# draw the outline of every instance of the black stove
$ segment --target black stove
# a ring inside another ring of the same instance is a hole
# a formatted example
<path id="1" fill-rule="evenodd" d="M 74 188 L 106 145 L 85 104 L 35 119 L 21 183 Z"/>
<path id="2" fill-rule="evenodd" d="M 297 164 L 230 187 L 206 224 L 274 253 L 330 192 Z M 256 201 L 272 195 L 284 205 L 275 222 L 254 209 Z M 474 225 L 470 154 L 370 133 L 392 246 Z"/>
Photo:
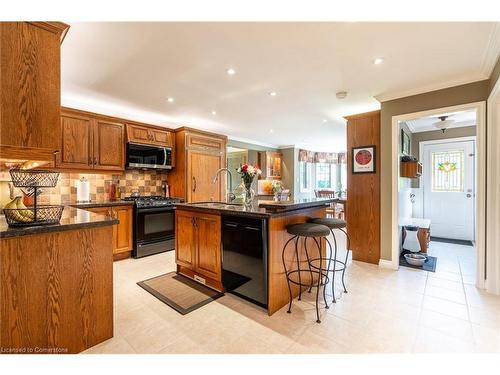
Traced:
<path id="1" fill-rule="evenodd" d="M 172 206 L 177 203 L 181 203 L 181 200 L 177 198 L 169 198 L 161 196 L 142 196 L 134 197 L 130 196 L 122 199 L 128 201 L 134 201 L 136 207 L 140 208 L 151 207 L 159 207 Z"/>
<path id="2" fill-rule="evenodd" d="M 123 198 L 124 201 L 134 201 L 134 218 L 133 222 L 134 232 L 134 242 L 133 257 L 138 258 L 163 252 L 174 250 L 175 246 L 175 209 L 174 205 L 182 201 L 177 198 L 168 198 L 161 196 L 131 196 Z"/>

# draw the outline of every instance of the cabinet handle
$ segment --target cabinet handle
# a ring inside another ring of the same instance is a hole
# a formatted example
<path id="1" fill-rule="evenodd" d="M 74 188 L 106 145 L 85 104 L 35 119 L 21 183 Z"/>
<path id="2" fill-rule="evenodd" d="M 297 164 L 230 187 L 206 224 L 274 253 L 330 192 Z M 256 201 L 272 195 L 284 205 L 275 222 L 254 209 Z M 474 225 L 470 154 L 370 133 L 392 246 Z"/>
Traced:
<path id="1" fill-rule="evenodd" d="M 197 185 L 195 176 L 192 177 L 192 182 L 193 186 L 192 188 L 192 192 L 195 192 L 196 190 Z"/>
<path id="2" fill-rule="evenodd" d="M 94 159 L 94 165 L 97 165 L 97 158 L 96 157 L 92 158 Z"/>

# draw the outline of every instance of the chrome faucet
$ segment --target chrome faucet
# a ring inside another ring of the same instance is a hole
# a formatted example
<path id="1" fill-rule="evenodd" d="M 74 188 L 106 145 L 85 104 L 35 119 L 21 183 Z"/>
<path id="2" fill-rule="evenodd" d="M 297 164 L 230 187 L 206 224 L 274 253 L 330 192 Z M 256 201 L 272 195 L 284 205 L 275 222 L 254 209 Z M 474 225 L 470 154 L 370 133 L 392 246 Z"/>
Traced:
<path id="1" fill-rule="evenodd" d="M 226 201 L 228 202 L 232 202 L 236 197 L 234 193 L 232 191 L 232 175 L 229 169 L 227 168 L 220 168 L 216 173 L 212 181 L 212 184 L 216 184 L 221 173 L 221 172 L 226 171 L 229 176 L 229 191 L 227 194 Z"/>

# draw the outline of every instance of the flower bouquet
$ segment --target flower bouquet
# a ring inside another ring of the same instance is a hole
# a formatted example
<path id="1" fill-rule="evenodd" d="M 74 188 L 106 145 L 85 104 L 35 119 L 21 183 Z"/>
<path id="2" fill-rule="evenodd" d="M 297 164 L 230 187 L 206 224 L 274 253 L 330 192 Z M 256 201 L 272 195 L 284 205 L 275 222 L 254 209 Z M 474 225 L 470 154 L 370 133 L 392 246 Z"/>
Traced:
<path id="1" fill-rule="evenodd" d="M 245 205 L 250 206 L 252 203 L 255 194 L 251 186 L 253 182 L 255 176 L 261 175 L 262 171 L 255 165 L 251 165 L 244 162 L 237 170 L 241 177 L 245 188 Z"/>

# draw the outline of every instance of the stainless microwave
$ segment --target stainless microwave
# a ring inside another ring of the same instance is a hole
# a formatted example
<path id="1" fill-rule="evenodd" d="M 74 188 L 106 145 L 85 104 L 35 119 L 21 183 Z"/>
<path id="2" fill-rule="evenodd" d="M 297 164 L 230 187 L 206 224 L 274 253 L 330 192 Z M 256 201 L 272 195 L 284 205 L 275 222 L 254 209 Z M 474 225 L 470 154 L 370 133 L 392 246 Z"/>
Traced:
<path id="1" fill-rule="evenodd" d="M 126 167 L 130 169 L 172 169 L 172 149 L 168 147 L 131 143 L 127 143 L 126 150 Z"/>

